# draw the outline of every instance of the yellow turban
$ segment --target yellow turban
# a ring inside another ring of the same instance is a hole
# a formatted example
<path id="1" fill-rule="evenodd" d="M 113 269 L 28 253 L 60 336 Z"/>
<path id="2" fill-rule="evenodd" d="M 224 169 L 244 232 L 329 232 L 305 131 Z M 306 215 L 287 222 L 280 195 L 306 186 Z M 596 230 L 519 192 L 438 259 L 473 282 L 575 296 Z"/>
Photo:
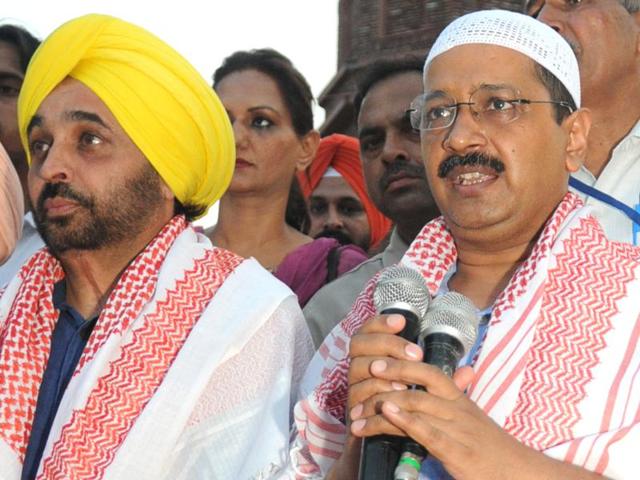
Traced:
<path id="1" fill-rule="evenodd" d="M 225 110 L 217 96 L 203 78 L 180 54 L 154 35 L 139 27 L 110 16 L 91 14 L 70 21 L 60 27 L 45 40 L 36 52 L 28 68 L 18 101 L 18 118 L 22 143 L 28 153 L 27 127 L 43 100 L 65 77 L 73 77 L 88 87 L 105 103 L 132 140 L 143 153 L 182 204 L 208 208 L 220 198 L 228 186 L 233 173 L 235 158 L 235 147 L 232 129 Z"/>

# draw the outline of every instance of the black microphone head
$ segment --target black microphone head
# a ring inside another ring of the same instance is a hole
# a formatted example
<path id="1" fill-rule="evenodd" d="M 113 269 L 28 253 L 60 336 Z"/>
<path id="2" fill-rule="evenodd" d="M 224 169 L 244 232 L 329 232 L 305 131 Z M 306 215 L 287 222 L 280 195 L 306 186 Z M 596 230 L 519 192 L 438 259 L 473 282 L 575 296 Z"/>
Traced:
<path id="1" fill-rule="evenodd" d="M 395 265 L 384 269 L 378 279 L 373 295 L 373 300 L 376 310 L 380 313 L 386 310 L 392 309 L 407 310 L 415 314 L 417 318 L 422 319 L 427 311 L 431 297 L 424 279 L 420 273 L 409 267 L 401 265 Z"/>
<path id="2" fill-rule="evenodd" d="M 424 337 L 434 333 L 443 333 L 451 335 L 461 343 L 464 349 L 465 354 L 469 351 L 475 342 L 478 332 L 478 324 L 479 320 L 476 307 L 467 297 L 456 292 L 449 292 L 442 296 L 434 299 L 422 323 L 421 336 Z"/>

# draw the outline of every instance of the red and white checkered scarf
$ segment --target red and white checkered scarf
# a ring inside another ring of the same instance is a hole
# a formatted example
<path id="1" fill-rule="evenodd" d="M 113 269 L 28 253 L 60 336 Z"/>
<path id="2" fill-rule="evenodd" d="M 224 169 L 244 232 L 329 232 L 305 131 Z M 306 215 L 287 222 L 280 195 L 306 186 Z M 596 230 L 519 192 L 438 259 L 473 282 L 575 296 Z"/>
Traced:
<path id="1" fill-rule="evenodd" d="M 640 260 L 640 248 L 608 241 L 598 223 L 575 195 L 568 193 L 545 226 L 529 257 L 518 269 L 495 302 L 488 332 L 474 368 L 477 375 L 467 394 L 494 420 L 523 443 L 556 458 L 617 478 L 636 475 L 639 469 L 634 452 L 640 432 Z M 312 392 L 295 406 L 297 437 L 293 443 L 292 466 L 297 478 L 320 478 L 340 455 L 345 435 L 345 411 L 348 389 L 348 353 L 350 337 L 375 311 L 372 299 L 377 277 L 373 277 L 356 301 L 348 317 L 331 332 L 312 361 L 302 385 Z M 432 294 L 436 293 L 446 275 L 455 264 L 457 253 L 453 239 L 441 217 L 427 224 L 409 248 L 401 262 L 421 272 Z"/>
<path id="2" fill-rule="evenodd" d="M 226 278 L 243 261 L 240 257 L 220 249 L 204 249 L 201 257 L 193 259 L 183 255 L 167 274 L 166 257 L 176 239 L 189 227 L 183 216 L 173 218 L 123 272 L 103 309 L 75 370 L 73 377 L 84 376 L 74 399 L 83 398 L 78 405 L 64 397 L 59 411 L 73 409 L 66 424 L 60 426 L 54 439 L 55 423 L 40 468 L 39 479 L 101 478 L 134 423 L 155 392 L 199 317 Z M 0 460 L 0 478 L 15 478 L 8 471 L 19 471 L 24 458 L 34 416 L 39 388 L 48 359 L 52 333 L 59 314 L 51 303 L 54 284 L 65 277 L 60 263 L 44 248 L 33 256 L 7 288 L 0 299 Z M 162 270 L 170 280 L 161 287 L 157 282 Z"/>

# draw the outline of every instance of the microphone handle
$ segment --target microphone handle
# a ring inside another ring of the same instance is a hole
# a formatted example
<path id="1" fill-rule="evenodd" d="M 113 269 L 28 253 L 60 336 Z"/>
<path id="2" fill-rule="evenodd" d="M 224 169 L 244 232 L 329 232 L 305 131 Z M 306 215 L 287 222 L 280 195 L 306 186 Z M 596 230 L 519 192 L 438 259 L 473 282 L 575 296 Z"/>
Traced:
<path id="1" fill-rule="evenodd" d="M 365 438 L 362 443 L 362 451 L 359 472 L 359 480 L 393 480 L 394 471 L 399 460 L 402 446 L 400 437 L 389 435 L 379 435 L 371 437 Z"/>
<path id="2" fill-rule="evenodd" d="M 450 334 L 439 332 L 434 332 L 426 336 L 421 343 L 424 352 L 423 361 L 428 364 L 436 366 L 451 378 L 460 360 L 464 354 L 464 348 L 461 342 Z M 411 480 L 418 479 L 419 475 L 419 468 L 418 463 L 422 462 L 428 454 L 427 450 L 411 438 L 404 439 L 402 447 L 402 455 L 403 463 L 399 464 L 394 474 L 393 480 Z M 406 457 L 420 460 L 418 462 L 409 461 L 404 463 Z M 424 390 L 423 386 L 415 386 L 414 388 Z"/>
<path id="3" fill-rule="evenodd" d="M 459 362 L 464 355 L 464 348 L 462 344 L 458 339 L 447 333 L 435 332 L 425 336 L 423 349 L 424 353 L 423 362 L 438 367 L 446 375 L 451 378 L 455 371 Z"/>
<path id="4" fill-rule="evenodd" d="M 402 437 L 390 435 L 377 435 L 363 439 L 360 459 L 359 472 L 359 480 L 393 480 L 393 473 L 399 460 L 404 438 Z M 396 308 L 381 309 L 380 314 L 401 314 L 405 317 L 406 321 L 405 327 L 398 335 L 412 342 L 416 342 L 419 337 L 419 319 L 414 313 L 404 309 Z"/>
<path id="5" fill-rule="evenodd" d="M 402 331 L 397 334 L 399 336 L 413 343 L 417 343 L 419 339 L 420 329 L 420 320 L 413 312 L 400 308 L 385 308 L 380 311 L 380 314 L 388 315 L 393 314 L 400 314 L 404 316 L 406 320 L 406 324 Z"/>

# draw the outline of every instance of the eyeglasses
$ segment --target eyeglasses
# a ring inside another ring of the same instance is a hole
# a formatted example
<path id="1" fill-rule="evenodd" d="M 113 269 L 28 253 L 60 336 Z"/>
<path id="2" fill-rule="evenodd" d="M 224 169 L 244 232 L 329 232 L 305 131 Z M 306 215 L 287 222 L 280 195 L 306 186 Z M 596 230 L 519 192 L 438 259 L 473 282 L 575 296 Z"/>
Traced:
<path id="1" fill-rule="evenodd" d="M 514 121 L 523 113 L 525 105 L 536 104 L 555 104 L 568 109 L 571 114 L 574 110 L 567 101 L 555 101 L 533 100 L 518 97 L 520 93 L 510 88 L 486 86 L 480 88 L 471 94 L 468 102 L 458 102 L 447 94 L 440 92 L 423 94 L 414 99 L 408 111 L 412 127 L 417 130 L 426 131 L 433 131 L 447 128 L 453 125 L 460 106 L 467 105 L 478 122 L 481 122 L 490 126 L 500 126 Z"/>

